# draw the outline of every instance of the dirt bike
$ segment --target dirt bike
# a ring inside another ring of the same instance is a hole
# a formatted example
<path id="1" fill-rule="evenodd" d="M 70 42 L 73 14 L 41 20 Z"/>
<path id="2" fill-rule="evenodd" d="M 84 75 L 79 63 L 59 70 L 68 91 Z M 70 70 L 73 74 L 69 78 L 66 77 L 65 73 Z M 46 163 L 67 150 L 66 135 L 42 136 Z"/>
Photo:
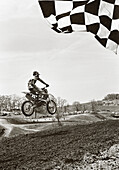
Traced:
<path id="1" fill-rule="evenodd" d="M 25 96 L 28 100 L 23 102 L 21 107 L 22 113 L 26 116 L 30 116 L 34 113 L 35 109 L 41 106 L 45 106 L 49 114 L 53 115 L 54 114 L 55 114 L 57 110 L 57 106 L 55 101 L 54 100 L 54 96 L 48 93 L 48 91 L 45 86 L 43 89 L 42 87 L 42 91 L 43 93 L 41 94 L 37 94 L 39 93 L 34 94 L 30 92 L 22 92 L 26 95 Z"/>

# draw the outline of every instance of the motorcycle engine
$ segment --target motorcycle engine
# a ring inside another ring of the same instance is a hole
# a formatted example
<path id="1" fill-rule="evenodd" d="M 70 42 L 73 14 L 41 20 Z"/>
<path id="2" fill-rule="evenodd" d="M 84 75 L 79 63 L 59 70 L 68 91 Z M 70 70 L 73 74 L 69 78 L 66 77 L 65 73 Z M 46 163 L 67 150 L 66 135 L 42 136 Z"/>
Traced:
<path id="1" fill-rule="evenodd" d="M 27 93 L 26 96 L 27 99 L 31 101 L 34 101 L 35 100 L 33 96 L 29 93 Z"/>

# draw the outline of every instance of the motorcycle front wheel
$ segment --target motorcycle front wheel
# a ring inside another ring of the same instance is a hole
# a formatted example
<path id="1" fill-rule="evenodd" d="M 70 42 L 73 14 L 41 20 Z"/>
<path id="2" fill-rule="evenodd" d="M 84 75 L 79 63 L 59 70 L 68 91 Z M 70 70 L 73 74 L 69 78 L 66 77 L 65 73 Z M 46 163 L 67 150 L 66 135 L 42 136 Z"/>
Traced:
<path id="1" fill-rule="evenodd" d="M 23 114 L 26 116 L 31 116 L 34 112 L 34 110 L 32 106 L 33 106 L 33 103 L 30 101 L 27 101 L 23 102 L 21 109 Z"/>
<path id="2" fill-rule="evenodd" d="M 51 100 L 47 102 L 47 111 L 50 112 L 48 113 L 52 115 L 56 113 L 57 109 L 56 103 L 52 100 Z"/>

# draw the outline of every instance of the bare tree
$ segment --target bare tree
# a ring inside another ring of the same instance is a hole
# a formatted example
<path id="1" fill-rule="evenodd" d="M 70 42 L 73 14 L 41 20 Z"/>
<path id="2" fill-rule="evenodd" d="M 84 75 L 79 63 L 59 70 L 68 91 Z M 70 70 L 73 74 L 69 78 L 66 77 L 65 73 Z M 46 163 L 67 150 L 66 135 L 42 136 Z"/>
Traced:
<path id="1" fill-rule="evenodd" d="M 58 109 L 61 113 L 64 109 L 64 105 L 65 106 L 67 102 L 66 99 L 61 99 L 63 98 L 59 97 L 57 99 L 57 103 Z"/>
<path id="2" fill-rule="evenodd" d="M 82 106 L 83 114 L 86 110 L 86 105 L 84 103 Z"/>
<path id="3" fill-rule="evenodd" d="M 77 112 L 81 110 L 81 104 L 77 101 L 76 100 L 73 104 L 73 105 L 75 109 L 76 112 L 77 110 Z"/>
<path id="4" fill-rule="evenodd" d="M 97 113 L 97 103 L 94 99 L 93 101 L 91 101 L 92 112 Z"/>
<path id="5" fill-rule="evenodd" d="M 61 99 L 63 98 L 59 97 L 57 99 L 57 107 L 58 107 L 56 115 L 56 119 L 58 120 L 58 124 L 61 125 L 62 125 L 60 120 L 64 114 L 64 113 L 66 110 L 66 103 L 67 103 L 66 99 Z"/>

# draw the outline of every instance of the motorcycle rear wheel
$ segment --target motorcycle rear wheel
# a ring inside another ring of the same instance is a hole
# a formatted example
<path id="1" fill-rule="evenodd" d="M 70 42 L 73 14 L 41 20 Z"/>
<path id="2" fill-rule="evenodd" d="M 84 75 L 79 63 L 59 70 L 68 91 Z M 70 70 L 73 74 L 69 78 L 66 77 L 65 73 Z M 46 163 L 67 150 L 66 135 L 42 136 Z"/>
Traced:
<path id="1" fill-rule="evenodd" d="M 23 102 L 23 103 L 21 107 L 22 113 L 26 116 L 31 116 L 34 112 L 34 110 L 32 106 L 33 106 L 33 103 L 30 101 L 27 101 Z"/>
<path id="2" fill-rule="evenodd" d="M 50 112 L 48 113 L 52 115 L 56 113 L 57 109 L 56 103 L 52 100 L 50 100 L 49 102 L 48 100 L 47 107 L 47 111 Z"/>

